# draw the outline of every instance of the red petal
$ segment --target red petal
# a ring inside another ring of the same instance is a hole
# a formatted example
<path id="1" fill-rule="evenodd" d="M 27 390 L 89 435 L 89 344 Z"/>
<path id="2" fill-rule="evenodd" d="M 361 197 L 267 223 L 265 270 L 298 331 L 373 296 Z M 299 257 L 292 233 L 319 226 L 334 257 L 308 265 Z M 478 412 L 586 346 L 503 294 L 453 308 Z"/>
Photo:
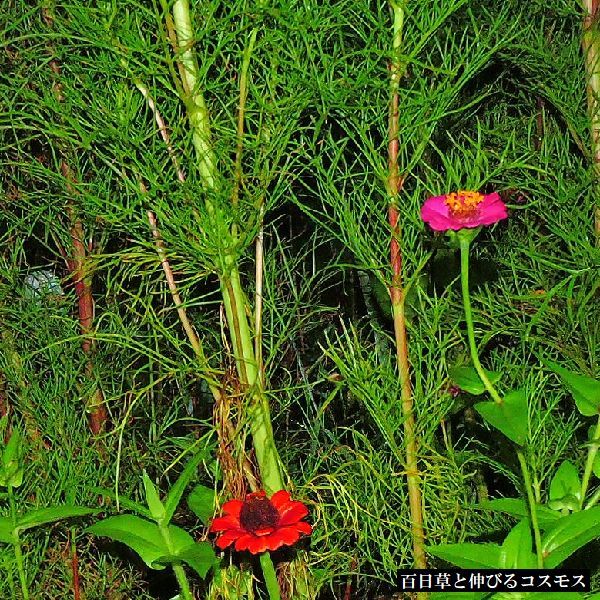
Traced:
<path id="1" fill-rule="evenodd" d="M 234 499 L 227 502 L 222 506 L 222 510 L 223 514 L 228 515 L 239 518 L 241 510 L 244 504 L 244 502 L 238 499 Z"/>
<path id="2" fill-rule="evenodd" d="M 236 517 L 229 515 L 220 517 L 214 519 L 211 524 L 209 531 L 213 533 L 230 529 L 240 529 L 241 527 L 239 517 Z"/>
<path id="3" fill-rule="evenodd" d="M 297 530 L 302 533 L 309 535 L 312 533 L 312 526 L 308 523 L 304 521 L 299 521 L 296 525 Z"/>
<path id="4" fill-rule="evenodd" d="M 244 532 L 244 534 L 240 536 L 237 540 L 235 544 L 235 550 L 240 551 L 248 550 L 250 545 L 254 539 L 262 539 L 260 538 L 256 538 L 251 533 Z"/>
<path id="5" fill-rule="evenodd" d="M 266 538 L 269 543 L 268 546 L 269 550 L 276 550 L 283 546 L 296 544 L 300 536 L 294 527 L 285 527 L 280 529 L 268 538 Z"/>
<path id="6" fill-rule="evenodd" d="M 235 529 L 230 529 L 222 534 L 216 541 L 216 545 L 221 549 L 224 549 L 241 536 L 246 534 L 243 530 Z"/>
<path id="7" fill-rule="evenodd" d="M 297 522 L 301 519 L 308 515 L 309 511 L 307 507 L 302 503 L 298 501 L 294 501 L 287 503 L 280 512 L 280 517 L 279 526 L 286 526 Z"/>
<path id="8" fill-rule="evenodd" d="M 254 538 L 249 542 L 248 547 L 248 551 L 253 554 L 259 554 L 264 552 L 268 549 L 271 549 L 271 544 L 272 536 L 266 536 L 264 537 L 258 537 Z"/>
<path id="9" fill-rule="evenodd" d="M 285 490 L 278 490 L 271 498 L 271 504 L 279 511 L 286 503 L 290 501 L 291 497 L 289 493 Z"/>

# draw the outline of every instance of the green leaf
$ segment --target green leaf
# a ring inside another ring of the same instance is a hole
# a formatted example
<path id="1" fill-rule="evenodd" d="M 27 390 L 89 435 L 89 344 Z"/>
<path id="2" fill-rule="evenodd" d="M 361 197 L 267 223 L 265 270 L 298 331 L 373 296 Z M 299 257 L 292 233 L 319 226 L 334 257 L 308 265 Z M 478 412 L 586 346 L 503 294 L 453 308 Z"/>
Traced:
<path id="1" fill-rule="evenodd" d="M 178 558 L 196 571 L 201 578 L 205 577 L 210 569 L 218 563 L 215 553 L 211 544 L 207 542 L 195 542 L 177 554 Z"/>
<path id="2" fill-rule="evenodd" d="M 551 509 L 558 510 L 567 509 L 572 511 L 580 509 L 581 491 L 581 483 L 577 469 L 570 461 L 565 460 L 557 470 L 550 484 L 549 499 L 548 505 Z"/>
<path id="3" fill-rule="evenodd" d="M 0 542 L 10 544 L 14 544 L 15 540 L 13 533 L 13 527 L 11 519 L 7 517 L 0 517 Z"/>
<path id="4" fill-rule="evenodd" d="M 484 502 L 479 505 L 483 509 L 493 510 L 506 513 L 518 517 L 529 517 L 529 510 L 525 500 L 518 498 L 500 498 Z M 541 505 L 537 505 L 536 510 L 539 527 L 543 530 L 547 528 L 562 517 L 561 513 L 550 509 Z"/>
<path id="5" fill-rule="evenodd" d="M 427 552 L 461 568 L 470 569 L 497 569 L 501 558 L 501 549 L 498 545 L 490 544 L 461 543 L 459 544 L 445 544 L 432 547 L 427 547 Z"/>
<path id="6" fill-rule="evenodd" d="M 600 478 L 600 453 L 596 453 L 593 463 L 592 468 L 594 475 L 598 478 Z"/>
<path id="7" fill-rule="evenodd" d="M 195 542 L 191 535 L 181 528 L 174 525 L 169 525 L 168 529 L 174 554 L 178 556 L 187 548 L 194 544 Z"/>
<path id="8" fill-rule="evenodd" d="M 22 484 L 24 472 L 22 462 L 23 447 L 21 441 L 21 436 L 19 431 L 16 427 L 12 433 L 10 438 L 2 454 L 2 464 L 0 468 L 0 486 L 5 487 L 9 486 L 14 487 L 18 487 Z"/>
<path id="9" fill-rule="evenodd" d="M 215 495 L 214 490 L 202 485 L 196 485 L 187 499 L 188 506 L 198 517 L 204 525 L 208 525 L 208 524 L 214 513 L 214 499 Z"/>
<path id="10" fill-rule="evenodd" d="M 600 412 L 600 382 L 593 378 L 569 371 L 555 363 L 549 361 L 545 361 L 546 365 L 557 374 L 559 375 L 564 385 L 571 393 L 579 411 L 584 416 L 597 416 Z"/>
<path id="11" fill-rule="evenodd" d="M 600 536 L 600 505 L 588 510 L 573 513 L 562 517 L 545 532 L 542 538 L 542 549 L 544 556 L 544 567 L 554 569 L 577 550 L 596 538 Z"/>
<path id="12" fill-rule="evenodd" d="M 119 504 L 123 507 L 149 519 L 153 518 L 151 512 L 143 505 L 123 496 L 119 496 Z M 113 490 L 100 487 L 92 487 L 90 491 L 109 498 L 116 502 L 117 496 Z"/>
<path id="13" fill-rule="evenodd" d="M 529 519 L 524 519 L 517 524 L 509 533 L 505 539 L 501 547 L 500 562 L 497 568 L 504 569 L 534 569 L 537 565 L 537 561 L 536 557 L 532 552 L 532 539 Z"/>
<path id="14" fill-rule="evenodd" d="M 525 390 L 516 390 L 505 394 L 502 405 L 495 402 L 483 402 L 477 403 L 474 407 L 485 420 L 491 425 L 500 431 L 512 441 L 519 445 L 524 445 L 527 439 L 528 429 L 528 407 L 527 398 Z"/>
<path id="15" fill-rule="evenodd" d="M 67 505 L 45 508 L 30 511 L 20 517 L 17 522 L 16 531 L 21 532 L 45 524 L 51 523 L 68 518 L 84 516 L 97 513 L 99 509 L 92 509 L 83 507 Z"/>
<path id="16" fill-rule="evenodd" d="M 183 494 L 190 481 L 195 477 L 198 464 L 205 458 L 207 453 L 203 451 L 198 452 L 189 460 L 181 474 L 170 490 L 165 500 L 165 519 L 168 523 L 175 512 Z"/>
<path id="17" fill-rule="evenodd" d="M 127 545 L 139 555 L 148 567 L 163 570 L 164 566 L 154 562 L 170 553 L 157 525 L 149 521 L 133 515 L 119 515 L 117 516 L 109 517 L 89 527 L 86 531 L 95 535 L 109 538 Z"/>
<path id="18" fill-rule="evenodd" d="M 475 368 L 471 367 L 462 366 L 460 367 L 454 367 L 450 369 L 449 376 L 452 382 L 462 390 L 474 395 L 480 395 L 484 393 L 486 389 Z M 485 373 L 492 384 L 496 383 L 501 378 L 501 373 L 498 372 L 488 371 L 484 369 Z"/>
<path id="19" fill-rule="evenodd" d="M 162 521 L 164 518 L 166 513 L 165 508 L 161 501 L 156 487 L 150 479 L 145 470 L 144 470 L 142 475 L 145 491 L 146 501 L 153 519 L 158 522 Z"/>

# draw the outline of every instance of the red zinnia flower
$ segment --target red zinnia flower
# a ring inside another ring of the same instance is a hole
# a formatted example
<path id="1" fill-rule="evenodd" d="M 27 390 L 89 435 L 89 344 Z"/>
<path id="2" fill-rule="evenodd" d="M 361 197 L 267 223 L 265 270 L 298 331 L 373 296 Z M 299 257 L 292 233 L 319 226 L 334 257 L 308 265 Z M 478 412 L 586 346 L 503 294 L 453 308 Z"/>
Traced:
<path id="1" fill-rule="evenodd" d="M 225 516 L 213 519 L 209 532 L 219 532 L 220 535 L 216 541 L 217 546 L 223 549 L 235 542 L 235 550 L 240 551 L 248 550 L 251 554 L 258 554 L 269 550 L 273 551 L 283 546 L 296 544 L 301 534 L 311 535 L 312 529 L 311 524 L 301 520 L 308 514 L 308 508 L 300 501 L 292 501 L 289 493 L 282 489 L 268 499 L 264 490 L 248 494 L 245 500 L 230 500 L 221 507 Z"/>
<path id="2" fill-rule="evenodd" d="M 437 231 L 458 230 L 466 228 L 474 228 L 486 225 L 490 225 L 508 217 L 506 206 L 497 193 L 485 195 L 471 191 L 458 191 L 458 192 L 430 198 L 425 202 L 421 210 L 421 219 L 430 225 L 433 230 Z"/>

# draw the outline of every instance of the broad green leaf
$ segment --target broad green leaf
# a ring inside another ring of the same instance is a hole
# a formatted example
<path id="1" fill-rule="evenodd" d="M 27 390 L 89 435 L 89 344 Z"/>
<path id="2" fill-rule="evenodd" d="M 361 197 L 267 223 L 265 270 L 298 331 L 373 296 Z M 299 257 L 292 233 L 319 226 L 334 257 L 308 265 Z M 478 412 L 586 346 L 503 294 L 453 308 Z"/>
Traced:
<path id="1" fill-rule="evenodd" d="M 567 509 L 572 511 L 579 510 L 581 497 L 581 483 L 577 469 L 570 461 L 565 460 L 558 468 L 551 482 L 550 487 L 548 504 L 551 509 L 558 510 Z"/>
<path id="2" fill-rule="evenodd" d="M 155 563 L 166 564 L 179 564 L 183 562 L 187 564 L 196 571 L 201 578 L 204 578 L 210 569 L 218 563 L 217 559 L 211 544 L 207 542 L 195 542 L 173 555 L 160 557 Z"/>
<path id="3" fill-rule="evenodd" d="M 168 493 L 164 503 L 165 509 L 165 518 L 166 522 L 170 521 L 178 506 L 185 489 L 195 476 L 197 469 L 199 463 L 205 458 L 207 453 L 204 451 L 199 451 L 189 460 L 181 474 L 173 485 Z"/>
<path id="4" fill-rule="evenodd" d="M 20 532 L 42 525 L 73 517 L 79 517 L 97 513 L 99 509 L 93 509 L 69 505 L 45 508 L 30 511 L 20 517 L 17 522 L 16 530 Z"/>
<path id="5" fill-rule="evenodd" d="M 191 535 L 181 528 L 174 525 L 169 525 L 168 530 L 170 535 L 173 552 L 177 556 L 187 548 L 194 544 L 195 542 Z"/>
<path id="6" fill-rule="evenodd" d="M 125 544 L 135 551 L 149 567 L 156 569 L 164 569 L 162 565 L 153 563 L 160 558 L 170 554 L 157 525 L 149 521 L 133 515 L 120 515 L 109 517 L 89 527 L 86 531 L 98 536 L 106 537 Z"/>
<path id="7" fill-rule="evenodd" d="M 572 372 L 550 361 L 544 363 L 557 374 L 559 375 L 564 385 L 571 393 L 579 411 L 584 416 L 597 416 L 600 412 L 600 381 L 593 378 Z"/>
<path id="8" fill-rule="evenodd" d="M 215 553 L 211 544 L 207 542 L 197 542 L 180 553 L 179 552 L 179 557 L 187 564 L 198 573 L 201 578 L 205 578 L 209 570 L 216 565 L 218 561 L 216 557 Z"/>
<path id="9" fill-rule="evenodd" d="M 558 566 L 577 550 L 596 538 L 600 536 L 600 505 L 588 510 L 573 513 L 562 517 L 545 532 L 542 538 L 542 549 L 544 556 L 544 567 L 549 568 L 554 568 Z"/>
<path id="10" fill-rule="evenodd" d="M 598 452 L 595 457 L 594 460 L 592 468 L 594 475 L 598 478 L 600 478 L 600 452 Z"/>
<path id="11" fill-rule="evenodd" d="M 433 555 L 461 568 L 470 569 L 497 569 L 500 562 L 501 554 L 501 549 L 498 545 L 489 544 L 461 543 L 459 544 L 445 544 L 426 548 L 427 552 Z"/>
<path id="12" fill-rule="evenodd" d="M 123 496 L 119 496 L 119 504 L 124 508 L 132 511 L 151 520 L 152 515 L 148 508 L 143 505 Z M 90 491 L 109 498 L 116 502 L 117 497 L 114 491 L 112 490 L 100 487 L 92 487 Z"/>
<path id="13" fill-rule="evenodd" d="M 21 436 L 19 431 L 16 427 L 12 433 L 10 438 L 2 454 L 2 463 L 0 467 L 0 486 L 7 487 L 18 487 L 22 484 L 24 472 L 22 462 L 23 447 L 21 441 Z"/>
<path id="14" fill-rule="evenodd" d="M 146 501 L 153 519 L 158 522 L 163 520 L 166 513 L 165 508 L 160 499 L 157 489 L 144 469 L 142 477 L 145 491 Z"/>
<path id="15" fill-rule="evenodd" d="M 196 485 L 187 499 L 188 506 L 198 517 L 204 525 L 208 525 L 208 524 L 214 513 L 214 499 L 215 495 L 212 489 L 202 485 Z"/>
<path id="16" fill-rule="evenodd" d="M 532 539 L 529 519 L 524 519 L 511 530 L 501 546 L 500 561 L 498 565 L 499 569 L 531 569 L 536 568 L 537 564 L 536 556 L 532 552 Z"/>
<path id="17" fill-rule="evenodd" d="M 12 463 L 19 463 L 22 454 L 21 437 L 19 430 L 16 427 L 12 432 L 11 436 L 4 450 L 2 458 L 2 462 L 5 469 Z"/>
<path id="18" fill-rule="evenodd" d="M 4 543 L 13 544 L 15 540 L 13 534 L 13 527 L 11 519 L 7 517 L 0 517 L 0 542 Z"/>
<path id="19" fill-rule="evenodd" d="M 518 517 L 529 517 L 529 510 L 525 500 L 518 498 L 500 498 L 484 502 L 479 505 L 482 508 L 506 513 Z M 556 521 L 562 517 L 561 513 L 550 509 L 541 505 L 537 505 L 536 510 L 539 525 L 542 530 L 547 528 Z"/>
<path id="20" fill-rule="evenodd" d="M 487 391 L 475 368 L 471 367 L 462 366 L 460 367 L 454 367 L 450 369 L 449 374 L 451 381 L 461 389 L 473 395 L 480 395 Z M 501 373 L 484 370 L 491 383 L 495 383 L 501 378 Z"/>
<path id="21" fill-rule="evenodd" d="M 512 441 L 519 445 L 525 444 L 528 432 L 528 407 L 527 398 L 525 390 L 516 390 L 505 394 L 502 405 L 492 401 L 477 403 L 474 407 L 488 423 L 500 431 Z"/>

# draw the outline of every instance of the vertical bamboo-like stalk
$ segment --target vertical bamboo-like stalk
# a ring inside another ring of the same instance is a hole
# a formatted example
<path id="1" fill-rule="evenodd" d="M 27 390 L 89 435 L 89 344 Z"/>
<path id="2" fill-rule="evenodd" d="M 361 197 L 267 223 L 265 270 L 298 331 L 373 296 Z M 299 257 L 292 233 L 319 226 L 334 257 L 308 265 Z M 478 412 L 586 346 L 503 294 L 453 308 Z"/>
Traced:
<path id="1" fill-rule="evenodd" d="M 409 365 L 402 273 L 402 257 L 400 245 L 401 231 L 399 220 L 399 195 L 404 181 L 399 172 L 398 160 L 399 148 L 399 85 L 402 72 L 402 65 L 400 55 L 402 42 L 404 19 L 404 6 L 394 1 L 390 2 L 393 14 L 393 55 L 390 67 L 390 99 L 388 141 L 388 172 L 387 189 L 389 200 L 388 217 L 392 235 L 390 253 L 392 272 L 392 283 L 390 288 L 396 347 L 396 356 L 401 385 L 401 396 L 404 425 L 406 460 L 406 471 L 411 523 L 414 563 L 416 568 L 424 569 L 427 565 L 424 544 L 422 501 L 418 467 L 416 429 Z"/>
<path id="2" fill-rule="evenodd" d="M 583 0 L 584 17 L 583 24 L 582 44 L 587 78 L 587 89 L 588 110 L 591 132 L 591 139 L 594 175 L 594 226 L 597 246 L 600 242 L 600 39 L 598 27 L 598 9 L 600 4 L 600 0 Z"/>
<path id="3" fill-rule="evenodd" d="M 220 281 L 226 316 L 232 341 L 238 374 L 240 381 L 250 394 L 251 402 L 249 413 L 253 444 L 264 488 L 270 494 L 284 487 L 279 458 L 274 442 L 268 401 L 261 384 L 247 308 L 247 301 L 242 286 L 237 263 L 233 255 L 225 256 Z M 215 208 L 210 194 L 218 191 L 218 172 L 211 141 L 210 125 L 207 108 L 199 83 L 199 71 L 196 56 L 193 50 L 194 38 L 188 0 L 176 0 L 172 7 L 173 23 L 176 35 L 182 85 L 186 95 L 185 100 L 200 172 L 207 194 L 207 211 L 214 213 Z M 251 51 L 256 35 L 253 31 L 244 58 L 240 80 L 240 100 L 238 120 L 235 181 L 241 178 L 241 150 L 242 146 L 245 99 L 247 94 L 247 73 Z M 237 203 L 237 184 L 234 188 L 233 204 Z M 235 240 L 236 230 L 232 230 L 232 244 Z"/>

